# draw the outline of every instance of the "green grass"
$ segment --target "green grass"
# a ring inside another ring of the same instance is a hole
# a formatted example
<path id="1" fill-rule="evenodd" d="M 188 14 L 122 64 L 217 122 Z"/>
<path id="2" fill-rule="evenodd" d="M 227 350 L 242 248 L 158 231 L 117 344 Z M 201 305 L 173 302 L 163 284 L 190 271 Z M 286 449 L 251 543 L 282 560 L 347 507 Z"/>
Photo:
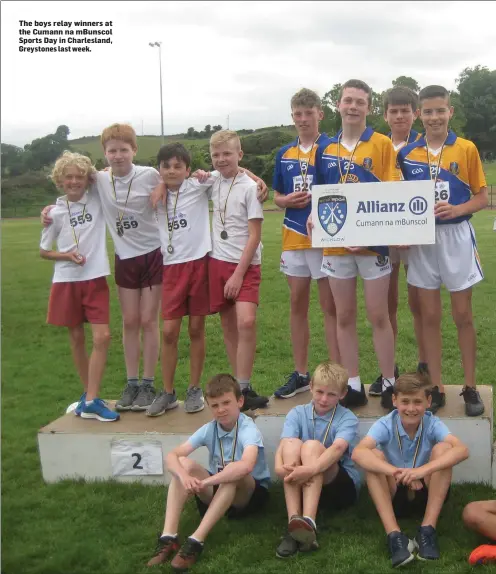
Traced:
<path id="1" fill-rule="evenodd" d="M 65 331 L 44 324 L 53 265 L 37 257 L 40 230 L 38 220 L 16 220 L 3 222 L 2 297 L 3 360 L 2 365 L 2 572 L 11 574 L 144 574 L 163 520 L 164 488 L 107 483 L 87 484 L 69 481 L 53 485 L 43 484 L 37 447 L 37 430 L 59 416 L 80 394 Z M 221 521 L 209 538 L 203 558 L 194 571 L 204 573 L 243 572 L 257 574 L 288 572 L 390 573 L 382 526 L 365 489 L 356 507 L 340 515 L 326 518 L 319 538 L 321 547 L 316 553 L 283 562 L 275 557 L 275 549 L 286 522 L 282 489 L 275 486 L 266 515 L 240 523 Z M 264 260 L 258 326 L 258 342 L 254 381 L 258 390 L 270 393 L 292 369 L 288 324 L 288 288 L 279 270 L 282 213 L 267 213 L 264 228 Z M 482 211 L 474 219 L 486 280 L 476 287 L 473 301 L 478 335 L 478 380 L 482 383 L 493 382 L 496 265 L 495 234 L 492 230 L 493 214 Z M 428 566 L 428 570 L 450 574 L 472 572 L 465 558 L 480 539 L 463 528 L 460 517 L 464 505 L 474 499 L 494 498 L 495 491 L 483 485 L 454 486 L 438 525 L 443 560 Z M 117 397 L 125 379 L 119 310 L 112 279 L 111 327 L 113 339 L 103 386 L 104 397 Z M 412 324 L 407 309 L 405 279 L 401 276 L 398 360 L 401 370 L 413 369 L 417 363 Z M 447 383 L 463 383 L 455 332 L 449 313 L 448 299 L 444 293 L 444 372 Z M 207 358 L 204 378 L 228 369 L 218 317 L 210 317 L 207 326 Z M 364 381 L 371 382 L 379 372 L 372 348 L 371 333 L 361 304 L 358 324 L 361 347 L 361 374 Z M 312 332 L 310 358 L 311 368 L 327 356 L 315 289 L 312 293 L 310 318 Z M 182 398 L 188 378 L 188 345 L 185 331 L 180 342 L 177 386 Z M 198 519 L 193 505 L 188 505 L 180 532 L 191 534 Z M 410 520 L 402 523 L 407 533 L 413 536 L 416 524 Z M 407 568 L 413 572 L 425 572 L 426 566 L 416 562 Z M 483 572 L 496 572 L 496 568 L 488 567 Z M 166 567 L 154 571 L 171 571 Z"/>

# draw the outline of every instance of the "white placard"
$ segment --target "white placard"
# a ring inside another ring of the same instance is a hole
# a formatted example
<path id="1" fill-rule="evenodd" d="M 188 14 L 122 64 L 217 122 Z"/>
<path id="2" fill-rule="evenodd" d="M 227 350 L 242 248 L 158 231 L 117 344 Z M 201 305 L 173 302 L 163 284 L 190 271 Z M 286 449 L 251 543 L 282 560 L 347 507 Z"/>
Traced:
<path id="1" fill-rule="evenodd" d="M 435 244 L 435 225 L 434 208 L 435 202 L 434 181 L 402 181 L 400 182 L 388 182 L 324 185 L 312 186 L 312 248 L 337 247 Z"/>
<path id="2" fill-rule="evenodd" d="M 157 441 L 143 442 L 136 442 L 125 440 L 113 440 L 111 443 L 111 456 L 112 472 L 113 476 L 130 476 L 153 475 L 163 475 L 163 462 L 162 447 L 161 443 Z"/>

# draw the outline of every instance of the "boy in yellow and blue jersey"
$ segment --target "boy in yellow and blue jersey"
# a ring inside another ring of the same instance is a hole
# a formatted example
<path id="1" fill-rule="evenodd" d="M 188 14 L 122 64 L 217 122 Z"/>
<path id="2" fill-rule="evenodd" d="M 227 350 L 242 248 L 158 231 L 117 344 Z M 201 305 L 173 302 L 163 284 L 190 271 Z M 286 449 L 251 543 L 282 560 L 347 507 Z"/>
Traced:
<path id="1" fill-rule="evenodd" d="M 313 248 L 305 226 L 311 210 L 311 188 L 316 176 L 315 159 L 317 148 L 328 143 L 328 135 L 319 133 L 319 122 L 323 117 L 321 100 L 315 92 L 304 88 L 295 94 L 291 100 L 292 117 L 298 134 L 296 139 L 279 150 L 276 157 L 273 184 L 275 204 L 286 211 L 283 226 L 283 242 L 280 269 L 287 277 L 290 293 L 290 320 L 291 338 L 295 370 L 283 385 L 274 392 L 275 398 L 288 398 L 309 389 L 308 357 L 309 333 L 308 313 L 312 278 L 317 281 L 320 303 L 324 316 L 324 325 L 329 355 L 332 360 L 339 362 L 339 354 L 336 331 L 336 313 L 332 294 L 325 273 L 321 272 L 322 249 Z"/>
<path id="2" fill-rule="evenodd" d="M 419 93 L 420 117 L 426 133 L 416 142 L 401 149 L 398 155 L 398 162 L 405 180 L 432 180 L 435 188 L 436 243 L 431 245 L 409 247 L 408 283 L 418 288 L 421 311 L 423 338 L 426 343 L 426 355 L 433 386 L 431 411 L 435 412 L 446 403 L 441 377 L 441 318 L 442 312 L 440 288 L 443 283 L 450 293 L 452 313 L 457 329 L 464 373 L 465 385 L 461 393 L 465 402 L 465 411 L 468 416 L 480 416 L 484 411 L 484 405 L 476 388 L 475 372 L 476 358 L 476 335 L 473 323 L 471 302 L 472 286 L 484 279 L 477 250 L 474 230 L 469 220 L 474 213 L 486 207 L 488 199 L 486 182 L 477 148 L 472 142 L 458 137 L 447 127 L 454 111 L 450 103 L 449 93 L 443 86 L 428 86 Z"/>

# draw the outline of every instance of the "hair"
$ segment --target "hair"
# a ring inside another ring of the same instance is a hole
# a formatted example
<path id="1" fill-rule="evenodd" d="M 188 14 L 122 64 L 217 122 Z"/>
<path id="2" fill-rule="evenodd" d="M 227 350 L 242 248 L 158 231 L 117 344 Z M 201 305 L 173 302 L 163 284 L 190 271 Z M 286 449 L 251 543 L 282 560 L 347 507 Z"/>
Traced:
<path id="1" fill-rule="evenodd" d="M 448 106 L 450 103 L 450 95 L 447 89 L 442 86 L 438 85 L 431 85 L 422 89 L 419 93 L 420 106 L 424 100 L 429 99 L 438 98 L 442 98 L 447 100 Z"/>
<path id="2" fill-rule="evenodd" d="M 344 83 L 341 87 L 339 95 L 339 101 L 342 99 L 344 90 L 347 88 L 353 88 L 362 90 L 367 93 L 368 104 L 370 108 L 372 101 L 372 90 L 368 84 L 361 80 L 355 79 L 350 79 Z"/>
<path id="3" fill-rule="evenodd" d="M 109 140 L 119 140 L 130 145 L 135 152 L 137 149 L 137 139 L 135 130 L 131 126 L 127 124 L 120 124 L 116 123 L 111 125 L 104 129 L 101 135 L 101 142 L 104 149 Z"/>
<path id="4" fill-rule="evenodd" d="M 237 132 L 230 130 L 219 130 L 212 135 L 210 139 L 210 148 L 215 147 L 219 145 L 231 142 L 234 142 L 241 151 L 241 142 Z"/>
<path id="5" fill-rule="evenodd" d="M 320 385 L 332 387 L 336 389 L 342 394 L 347 388 L 349 375 L 347 370 L 340 365 L 331 361 L 326 361 L 319 364 L 316 368 L 311 379 L 312 385 Z"/>
<path id="6" fill-rule="evenodd" d="M 178 143 L 171 143 L 161 147 L 157 155 L 157 164 L 159 168 L 162 162 L 167 162 L 174 158 L 183 163 L 189 168 L 191 164 L 191 156 L 189 152 L 182 144 Z"/>
<path id="7" fill-rule="evenodd" d="M 430 378 L 426 375 L 415 372 L 402 374 L 395 382 L 393 389 L 393 393 L 396 397 L 399 393 L 406 394 L 413 394 L 419 391 L 424 391 L 426 397 L 430 397 L 432 385 Z"/>
<path id="8" fill-rule="evenodd" d="M 419 99 L 416 93 L 411 89 L 405 86 L 396 86 L 386 91 L 383 98 L 384 112 L 387 112 L 389 106 L 398 105 L 410 105 L 414 113 L 418 108 Z"/>
<path id="9" fill-rule="evenodd" d="M 78 153 L 74 153 L 66 150 L 56 161 L 51 172 L 50 177 L 54 183 L 58 188 L 62 188 L 62 182 L 65 172 L 68 167 L 75 167 L 83 174 L 90 179 L 97 171 L 88 157 Z"/>
<path id="10" fill-rule="evenodd" d="M 205 389 L 205 394 L 207 398 L 217 398 L 226 393 L 233 392 L 237 400 L 242 396 L 241 388 L 236 378 L 229 374 L 225 373 L 214 375 L 207 383 Z"/>
<path id="11" fill-rule="evenodd" d="M 292 96 L 291 101 L 291 109 L 298 107 L 312 108 L 315 107 L 319 110 L 323 109 L 322 108 L 322 103 L 320 98 L 316 92 L 312 90 L 306 88 L 302 88 L 296 93 Z"/>

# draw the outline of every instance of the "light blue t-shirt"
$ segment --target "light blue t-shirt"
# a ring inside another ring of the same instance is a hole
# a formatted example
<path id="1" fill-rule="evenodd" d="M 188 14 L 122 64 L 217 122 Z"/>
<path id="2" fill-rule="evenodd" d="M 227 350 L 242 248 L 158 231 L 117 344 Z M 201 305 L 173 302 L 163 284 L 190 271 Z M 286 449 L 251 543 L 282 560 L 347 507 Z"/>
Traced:
<path id="1" fill-rule="evenodd" d="M 224 430 L 219 423 L 214 420 L 204 425 L 193 434 L 188 441 L 194 449 L 206 446 L 209 452 L 209 469 L 212 474 L 216 474 L 222 467 L 221 442 L 224 456 L 224 466 L 233 460 L 233 444 L 236 433 L 236 426 L 230 431 Z M 270 472 L 265 457 L 262 434 L 251 418 L 240 412 L 238 420 L 238 433 L 234 456 L 234 462 L 239 461 L 242 457 L 245 448 L 252 445 L 258 447 L 258 454 L 255 467 L 251 474 L 255 480 L 259 481 L 262 487 L 268 488 L 270 481 Z"/>
<path id="2" fill-rule="evenodd" d="M 413 440 L 409 438 L 408 433 L 404 430 L 397 408 L 387 415 L 382 417 L 373 424 L 367 434 L 375 440 L 377 446 L 385 455 L 389 463 L 399 468 L 412 468 L 417 447 L 417 441 L 420 440 L 415 467 L 420 467 L 428 462 L 434 445 L 443 441 L 450 432 L 446 425 L 437 417 L 430 412 L 426 411 L 423 418 L 423 431 L 420 424 Z M 401 449 L 398 442 L 401 441 Z"/>
<path id="3" fill-rule="evenodd" d="M 305 405 L 299 405 L 295 407 L 287 414 L 282 431 L 281 438 L 298 438 L 304 442 L 308 440 L 317 440 L 323 442 L 334 408 L 323 415 L 315 414 L 315 422 L 314 420 L 313 401 Z M 358 441 L 358 419 L 350 410 L 338 404 L 335 414 L 324 444 L 327 449 L 339 437 L 348 443 L 348 448 L 340 460 L 340 464 L 352 479 L 358 492 L 361 481 L 360 473 L 351 459 L 352 452 Z"/>

